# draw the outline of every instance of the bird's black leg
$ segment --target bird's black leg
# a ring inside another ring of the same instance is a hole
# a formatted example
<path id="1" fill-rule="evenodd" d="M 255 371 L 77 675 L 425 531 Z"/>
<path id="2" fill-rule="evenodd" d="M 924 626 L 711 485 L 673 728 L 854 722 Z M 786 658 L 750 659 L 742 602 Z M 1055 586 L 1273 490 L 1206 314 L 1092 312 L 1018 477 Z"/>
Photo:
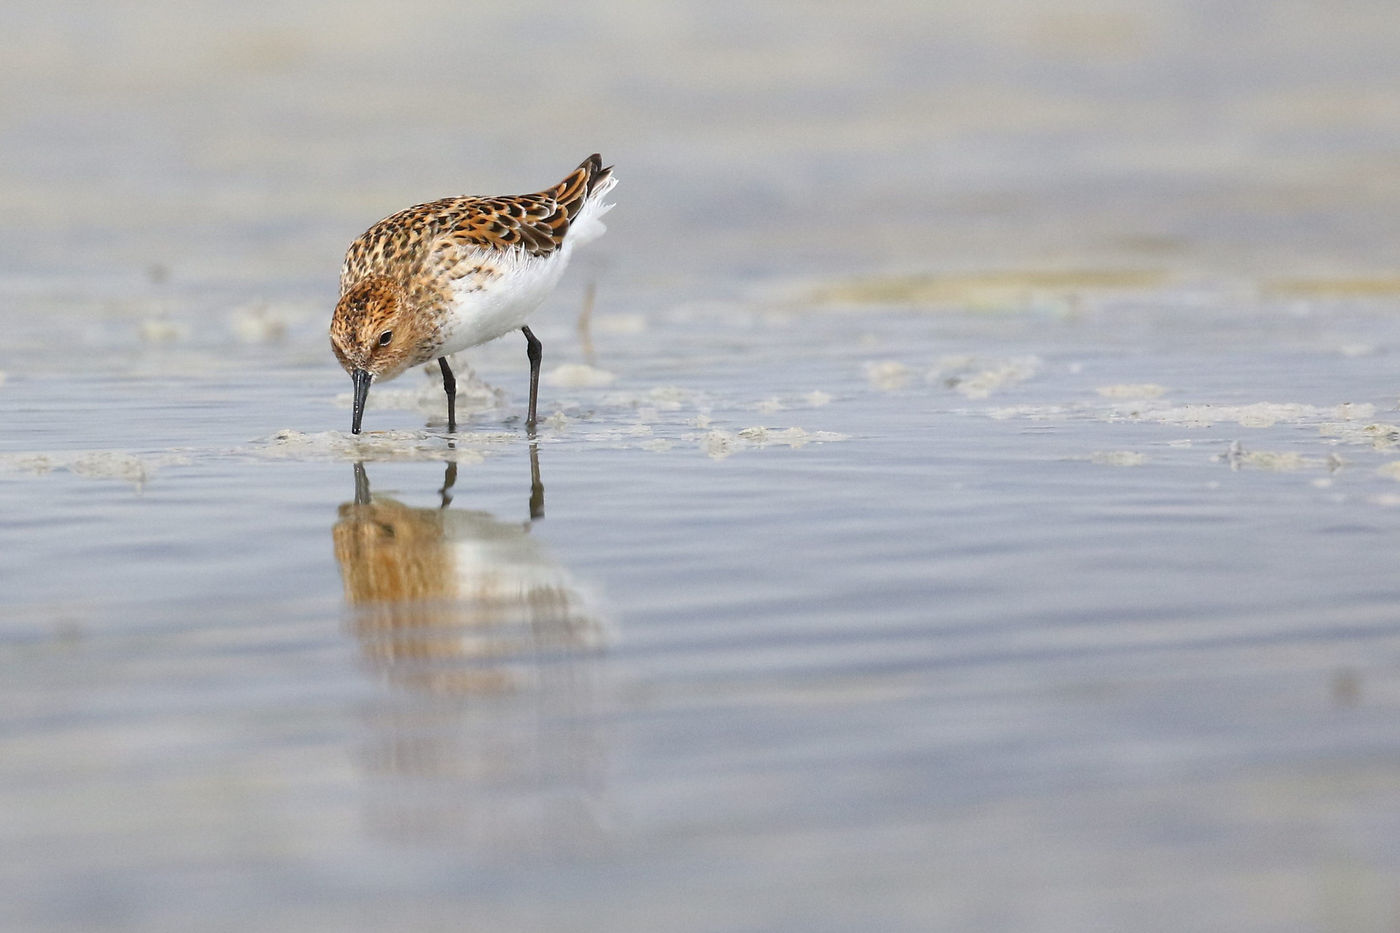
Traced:
<path id="1" fill-rule="evenodd" d="M 456 385 L 455 378 L 451 370 L 446 357 L 441 357 L 439 361 L 443 379 L 443 385 L 447 397 L 448 413 L 448 433 L 455 432 L 456 428 L 455 417 L 455 407 Z"/>
<path id="2" fill-rule="evenodd" d="M 542 345 L 527 326 L 523 326 L 522 331 L 527 340 L 527 354 L 530 364 L 530 384 L 527 423 L 527 428 L 533 433 L 537 418 L 537 401 L 540 366 L 542 355 Z"/>

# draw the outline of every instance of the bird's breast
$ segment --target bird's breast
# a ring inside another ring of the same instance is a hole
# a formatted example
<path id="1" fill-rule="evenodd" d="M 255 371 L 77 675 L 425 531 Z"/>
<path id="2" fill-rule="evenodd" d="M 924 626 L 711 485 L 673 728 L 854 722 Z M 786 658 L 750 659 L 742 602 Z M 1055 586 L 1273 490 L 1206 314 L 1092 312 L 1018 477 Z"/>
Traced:
<path id="1" fill-rule="evenodd" d="M 570 249 L 566 246 L 548 255 L 536 257 L 517 251 L 501 256 L 484 255 L 458 265 L 459 274 L 451 280 L 443 330 L 442 356 L 479 345 L 525 326 L 529 316 L 555 288 L 567 264 Z"/>

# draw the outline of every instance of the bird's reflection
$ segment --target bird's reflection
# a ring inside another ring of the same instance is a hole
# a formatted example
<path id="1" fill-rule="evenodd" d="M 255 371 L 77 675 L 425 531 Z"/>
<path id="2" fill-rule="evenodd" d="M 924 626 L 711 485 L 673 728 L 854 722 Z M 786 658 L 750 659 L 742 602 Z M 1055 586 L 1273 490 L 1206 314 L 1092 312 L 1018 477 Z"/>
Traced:
<path id="1" fill-rule="evenodd" d="M 332 536 L 347 600 L 355 609 L 353 625 L 368 661 L 399 685 L 450 693 L 506 690 L 538 675 L 540 664 L 601 645 L 604 627 L 589 595 L 530 532 L 532 523 L 543 517 L 544 497 L 536 446 L 530 445 L 531 487 L 525 521 L 506 521 L 486 512 L 451 508 L 458 465 L 447 463 L 437 508 L 412 507 L 394 499 L 373 494 L 365 465 L 355 464 L 355 499 L 341 505 Z"/>
<path id="2" fill-rule="evenodd" d="M 491 859 L 503 856 L 555 858 L 562 852 L 592 850 L 601 834 L 606 753 L 594 713 L 597 667 L 586 655 L 602 644 L 606 625 L 585 589 L 530 531 L 545 509 L 537 448 L 530 446 L 530 494 L 516 521 L 453 506 L 457 465 L 447 464 L 435 507 L 417 508 L 372 492 L 366 467 L 355 465 L 355 500 L 341 504 L 332 534 L 355 636 L 370 666 L 397 687 L 366 708 L 359 761 L 367 776 L 365 826 L 373 835 L 406 842 L 438 841 Z"/>

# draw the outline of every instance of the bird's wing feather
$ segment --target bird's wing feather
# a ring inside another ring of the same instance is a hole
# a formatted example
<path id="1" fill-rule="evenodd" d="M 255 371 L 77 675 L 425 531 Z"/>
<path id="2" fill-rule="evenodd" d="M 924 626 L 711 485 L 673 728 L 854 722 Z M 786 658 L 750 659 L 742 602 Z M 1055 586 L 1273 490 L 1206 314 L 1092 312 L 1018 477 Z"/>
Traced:
<path id="1" fill-rule="evenodd" d="M 467 261 L 483 252 L 520 250 L 538 258 L 558 250 L 591 193 L 611 174 L 595 153 L 556 185 L 538 193 L 511 196 L 446 198 L 408 208 L 376 223 L 351 245 L 342 268 L 341 283 L 342 292 L 369 273 L 407 278 L 418 271 L 443 274 L 449 279 Z"/>

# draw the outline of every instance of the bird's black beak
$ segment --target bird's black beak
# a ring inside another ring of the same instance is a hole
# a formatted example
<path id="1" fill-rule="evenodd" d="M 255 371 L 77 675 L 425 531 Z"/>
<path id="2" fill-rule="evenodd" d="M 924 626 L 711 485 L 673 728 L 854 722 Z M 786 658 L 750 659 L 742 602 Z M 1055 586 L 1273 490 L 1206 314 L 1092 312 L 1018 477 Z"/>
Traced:
<path id="1" fill-rule="evenodd" d="M 353 394 L 352 434 L 360 434 L 362 419 L 369 389 L 372 379 L 372 374 L 364 369 L 357 369 L 352 372 Z"/>

